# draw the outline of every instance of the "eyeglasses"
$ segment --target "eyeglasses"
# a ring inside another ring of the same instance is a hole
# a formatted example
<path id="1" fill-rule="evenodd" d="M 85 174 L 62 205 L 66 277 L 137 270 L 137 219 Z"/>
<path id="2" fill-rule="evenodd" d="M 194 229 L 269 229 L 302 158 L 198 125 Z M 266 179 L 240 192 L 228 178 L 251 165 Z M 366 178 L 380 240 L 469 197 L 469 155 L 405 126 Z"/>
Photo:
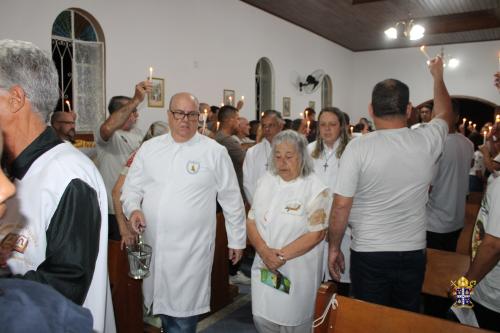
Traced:
<path id="1" fill-rule="evenodd" d="M 171 114 L 172 113 L 175 120 L 183 120 L 186 116 L 188 120 L 198 120 L 199 116 L 199 112 L 195 111 L 188 112 L 186 113 L 182 111 L 170 110 Z"/>

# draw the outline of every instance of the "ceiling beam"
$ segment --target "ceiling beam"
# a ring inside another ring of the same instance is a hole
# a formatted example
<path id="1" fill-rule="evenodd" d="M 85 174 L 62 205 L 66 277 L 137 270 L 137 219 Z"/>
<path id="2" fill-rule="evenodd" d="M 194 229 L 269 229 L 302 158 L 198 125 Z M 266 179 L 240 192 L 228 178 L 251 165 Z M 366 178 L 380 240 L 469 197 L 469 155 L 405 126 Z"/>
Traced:
<path id="1" fill-rule="evenodd" d="M 497 11 L 493 9 L 489 10 L 485 10 L 455 14 L 429 17 L 425 18 L 415 19 L 415 22 L 424 26 L 426 30 L 425 34 L 437 34 L 461 32 L 473 30 L 491 29 L 500 27 L 500 18 Z"/>

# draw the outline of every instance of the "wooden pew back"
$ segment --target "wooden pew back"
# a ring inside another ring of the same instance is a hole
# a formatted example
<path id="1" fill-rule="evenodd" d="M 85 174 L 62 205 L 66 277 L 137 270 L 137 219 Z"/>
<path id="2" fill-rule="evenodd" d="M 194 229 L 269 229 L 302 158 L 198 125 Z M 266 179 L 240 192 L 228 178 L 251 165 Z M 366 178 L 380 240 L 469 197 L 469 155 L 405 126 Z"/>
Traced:
<path id="1" fill-rule="evenodd" d="M 336 310 L 330 310 L 323 324 L 314 329 L 314 333 L 364 333 L 368 332 L 373 333 L 382 333 L 393 332 L 404 333 L 408 332 L 423 333 L 445 332 L 464 333 L 478 333 L 487 331 L 441 319 L 407 311 L 397 309 L 361 301 L 337 295 L 338 306 Z M 318 289 L 315 312 L 315 318 L 320 317 L 329 301 L 335 291 L 335 288 L 332 283 L 325 283 Z"/>
<path id="2" fill-rule="evenodd" d="M 427 260 L 426 269 L 422 292 L 426 294 L 448 298 L 448 291 L 451 286 L 451 281 L 455 281 L 464 274 L 468 270 L 470 263 L 470 257 L 463 254 L 433 249 L 427 249 Z"/>

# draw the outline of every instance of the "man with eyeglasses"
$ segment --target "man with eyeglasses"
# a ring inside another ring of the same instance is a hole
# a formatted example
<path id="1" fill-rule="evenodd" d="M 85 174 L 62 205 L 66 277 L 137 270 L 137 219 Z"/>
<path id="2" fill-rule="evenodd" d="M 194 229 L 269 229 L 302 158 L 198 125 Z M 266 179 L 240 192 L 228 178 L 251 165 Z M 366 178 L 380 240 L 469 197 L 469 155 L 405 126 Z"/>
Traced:
<path id="1" fill-rule="evenodd" d="M 56 132 L 60 139 L 64 141 L 68 141 L 71 143 L 75 143 L 75 136 L 76 134 L 75 129 L 76 113 L 72 112 L 57 111 L 52 114 L 50 123 L 52 127 Z"/>
<path id="2" fill-rule="evenodd" d="M 261 121 L 261 125 L 264 138 L 261 142 L 248 149 L 243 165 L 243 186 L 247 201 L 252 204 L 253 200 L 253 196 L 256 189 L 258 179 L 265 174 L 268 168 L 272 140 L 283 128 L 284 122 L 280 112 L 272 110 L 265 111 Z"/>
<path id="3" fill-rule="evenodd" d="M 101 174 L 105 184 L 109 204 L 112 202 L 112 190 L 124 165 L 131 153 L 137 149 L 142 141 L 143 135 L 142 131 L 135 126 L 138 118 L 137 106 L 144 100 L 147 93 L 151 92 L 152 84 L 150 81 L 142 81 L 135 86 L 135 93 L 132 98 L 125 96 L 116 96 L 112 97 L 109 103 L 108 108 L 110 115 L 99 127 L 94 133 L 97 155 L 95 162 Z M 108 238 L 112 240 L 120 241 L 121 239 L 113 205 L 111 203 L 108 207 Z"/>
<path id="4" fill-rule="evenodd" d="M 245 211 L 233 165 L 226 149 L 215 141 L 197 133 L 199 111 L 197 98 L 188 93 L 178 93 L 172 97 L 169 105 L 168 118 L 170 133 L 149 140 L 141 146 L 129 171 L 123 187 L 121 199 L 125 215 L 136 232 L 144 232 L 144 240 L 153 247 L 153 257 L 151 263 L 152 276 L 142 281 L 145 305 L 161 317 L 163 329 L 170 333 L 185 332 L 196 332 L 197 315 L 210 311 L 210 282 L 213 259 L 216 228 L 216 199 L 224 212 L 228 244 L 229 257 L 233 264 L 238 262 L 246 245 Z"/>

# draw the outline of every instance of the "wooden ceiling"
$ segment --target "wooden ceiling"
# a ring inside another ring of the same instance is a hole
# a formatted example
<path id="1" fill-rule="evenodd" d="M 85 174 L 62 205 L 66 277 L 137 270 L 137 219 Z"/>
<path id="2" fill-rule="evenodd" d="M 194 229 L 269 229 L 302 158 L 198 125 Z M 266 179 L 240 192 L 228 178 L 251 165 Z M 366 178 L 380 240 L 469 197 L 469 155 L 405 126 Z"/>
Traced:
<path id="1" fill-rule="evenodd" d="M 421 45 L 436 45 L 496 40 L 500 40 L 500 0 L 241 0 L 244 2 L 306 29 L 353 51 L 362 51 L 410 47 Z M 395 40 L 388 40 L 384 34 L 385 30 L 399 21 L 407 20 L 410 16 L 415 22 L 424 26 L 426 30 L 423 38 L 417 41 L 411 41 L 405 38 L 399 38 Z"/>

